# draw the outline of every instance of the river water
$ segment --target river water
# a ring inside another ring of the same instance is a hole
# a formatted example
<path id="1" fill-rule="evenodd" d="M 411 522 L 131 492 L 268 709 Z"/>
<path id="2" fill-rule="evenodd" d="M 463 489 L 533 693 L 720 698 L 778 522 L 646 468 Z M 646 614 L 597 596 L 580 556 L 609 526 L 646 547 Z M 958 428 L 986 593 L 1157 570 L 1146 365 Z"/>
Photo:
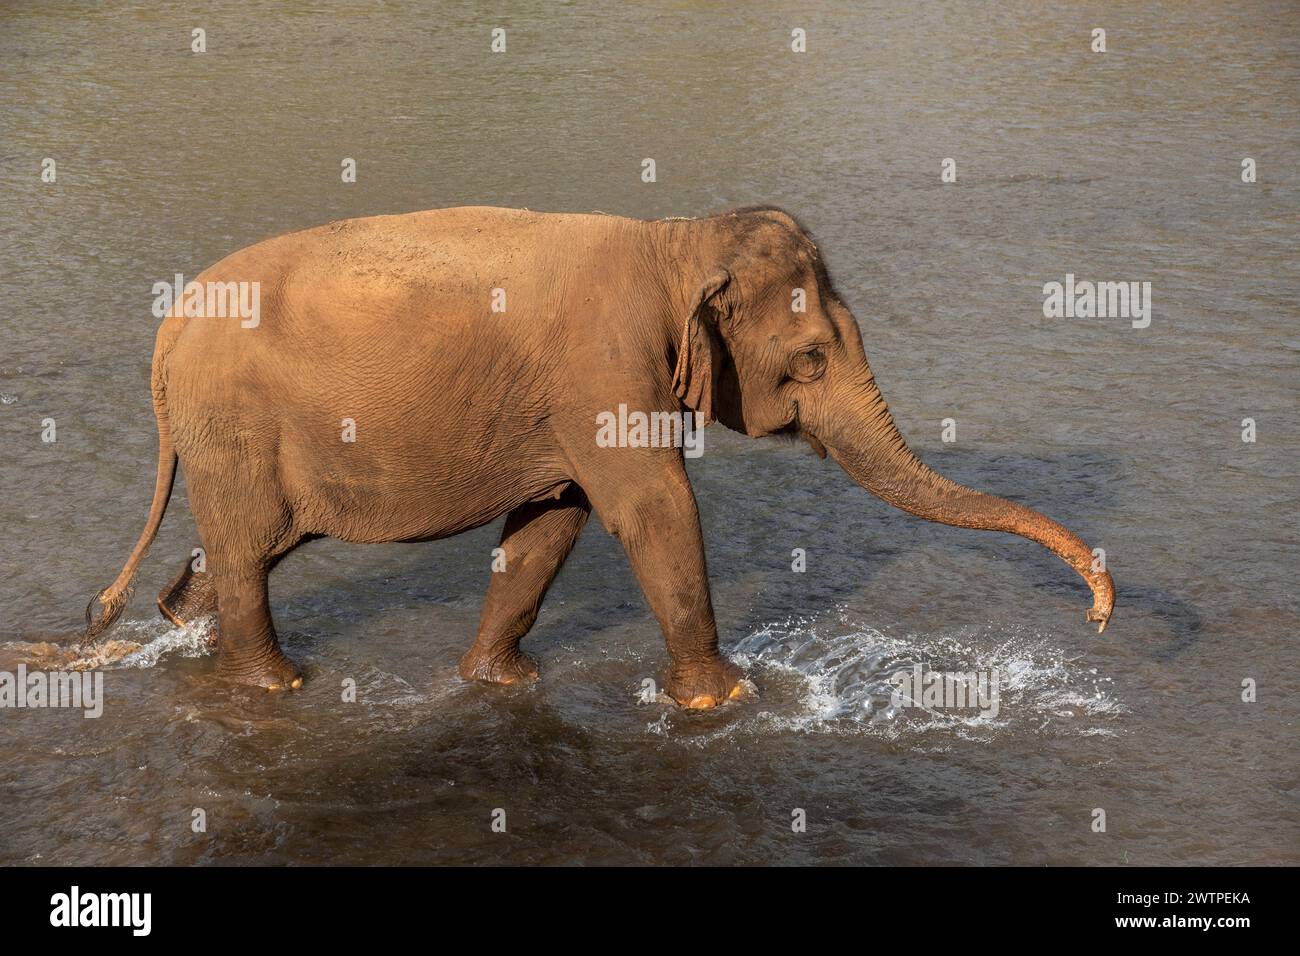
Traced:
<path id="1" fill-rule="evenodd" d="M 200 14 L 136 2 L 0 12 L 0 670 L 97 667 L 105 676 L 102 718 L 67 709 L 0 710 L 0 863 L 452 863 L 1223 864 L 1300 862 L 1296 564 L 1300 21 L 1294 3 L 1192 1 L 1126 6 L 1068 4 L 646 4 L 423 4 L 209 3 Z M 66 646 L 88 598 L 113 578 L 141 529 L 153 487 L 156 433 L 148 393 L 153 283 L 198 270 L 265 236 L 338 218 L 469 203 L 661 217 L 754 202 L 782 204 L 809 225 L 861 326 L 877 379 L 913 448 L 951 478 L 1037 506 L 1104 550 L 1118 588 L 1117 613 L 1103 636 L 1083 623 L 1087 592 L 1061 562 L 1021 539 L 929 525 L 884 506 L 802 446 L 757 442 L 712 427 L 690 471 L 700 505 L 723 647 L 746 664 L 758 696 L 702 714 L 639 695 L 667 657 L 620 547 L 593 520 L 561 575 L 526 646 L 543 667 L 540 683 L 506 690 L 460 683 L 455 664 L 472 639 L 501 522 L 447 541 L 381 547 L 317 541 L 292 554 L 271 578 L 281 641 L 310 677 L 303 691 L 273 696 L 216 682 L 203 624 L 179 631 L 157 617 L 151 599 L 197 541 L 181 481 L 124 623 L 90 655 Z M 889 678 L 919 664 L 932 671 L 999 671 L 998 715 L 890 707 Z M 1151 282 L 1151 320 L 1044 317 L 1044 283 L 1079 279 Z M 506 29 L 507 52 L 490 52 L 492 28 Z M 793 29 L 807 30 L 807 53 L 790 51 Z M 357 182 L 340 181 L 343 158 L 357 160 Z M 191 53 L 193 28 L 206 30 L 207 53 Z M 1092 28 L 1106 29 L 1106 53 L 1090 50 Z M 641 182 L 642 159 L 656 159 L 657 182 Z M 56 159 L 57 182 L 41 182 L 43 158 Z M 940 182 L 943 159 L 955 160 L 957 182 Z M 793 549 L 806 550 L 807 572 L 791 572 Z"/>

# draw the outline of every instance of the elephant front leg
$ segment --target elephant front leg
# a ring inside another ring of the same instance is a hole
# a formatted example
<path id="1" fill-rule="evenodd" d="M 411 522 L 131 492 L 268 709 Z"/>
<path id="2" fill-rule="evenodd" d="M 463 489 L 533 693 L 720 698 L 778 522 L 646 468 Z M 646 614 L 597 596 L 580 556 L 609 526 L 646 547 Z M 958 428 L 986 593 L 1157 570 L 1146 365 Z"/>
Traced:
<path id="1" fill-rule="evenodd" d="M 569 485 L 556 500 L 529 503 L 508 513 L 500 545 L 502 552 L 494 562 L 494 571 L 482 612 L 476 642 L 460 660 L 459 673 L 463 679 L 509 684 L 538 677 L 537 664 L 520 650 L 520 642 L 536 621 L 543 598 L 585 525 L 591 507 L 585 495 L 577 486 Z"/>
<path id="2" fill-rule="evenodd" d="M 683 467 L 678 466 L 657 477 L 648 477 L 646 469 L 640 469 L 637 482 L 616 489 L 605 509 L 596 504 L 606 525 L 622 542 L 646 598 L 662 630 L 671 661 L 664 690 L 681 705 L 697 709 L 711 708 L 742 694 L 742 672 L 720 655 L 697 506 Z"/>

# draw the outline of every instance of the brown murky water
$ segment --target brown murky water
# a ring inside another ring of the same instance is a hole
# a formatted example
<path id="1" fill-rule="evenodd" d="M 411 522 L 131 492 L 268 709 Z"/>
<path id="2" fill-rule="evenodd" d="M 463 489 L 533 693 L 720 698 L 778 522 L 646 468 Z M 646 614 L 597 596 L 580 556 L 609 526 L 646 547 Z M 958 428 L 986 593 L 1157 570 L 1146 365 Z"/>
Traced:
<path id="1" fill-rule="evenodd" d="M 0 13 L 0 669 L 98 666 L 105 676 L 103 717 L 66 710 L 0 710 L 0 861 L 11 863 L 1275 863 L 1300 861 L 1296 567 L 1300 21 L 1294 3 L 803 5 L 661 3 L 639 10 L 521 1 L 504 17 L 491 5 L 214 3 L 202 15 L 135 3 Z M 927 460 L 956 479 L 1039 506 L 1106 550 L 1121 602 L 1104 636 L 1083 625 L 1086 594 L 1064 565 L 1021 540 L 926 525 L 883 506 L 805 450 L 709 430 L 705 457 L 693 462 L 723 643 L 749 665 L 760 699 L 702 715 L 637 700 L 642 680 L 662 671 L 663 647 L 618 545 L 593 522 L 556 585 L 529 643 L 545 672 L 536 686 L 504 691 L 459 683 L 454 664 L 472 637 L 498 526 L 433 544 L 361 547 L 318 541 L 293 554 L 272 578 L 273 600 L 286 649 L 309 669 L 309 685 L 288 697 L 231 689 L 214 680 L 201 628 L 180 632 L 156 618 L 149 598 L 197 541 L 181 485 L 115 643 L 87 660 L 61 647 L 90 595 L 113 577 L 142 526 L 153 482 L 155 435 L 147 384 L 153 332 L 151 287 L 267 235 L 340 217 L 473 203 L 661 217 L 758 200 L 786 205 L 815 230 L 903 431 Z M 1005 683 L 996 719 L 890 708 L 887 679 L 917 662 L 938 670 L 1001 669 Z M 1044 318 L 1043 285 L 1065 277 L 1152 283 L 1152 320 Z M 492 27 L 507 28 L 507 53 L 488 52 Z M 207 54 L 189 53 L 192 28 L 207 30 Z M 808 53 L 789 52 L 794 27 L 808 30 Z M 1107 53 L 1089 51 L 1091 28 L 1107 29 Z M 639 181 L 642 158 L 657 159 L 658 183 Z M 340 183 L 342 158 L 358 160 L 358 182 Z M 808 572 L 791 573 L 791 549 L 807 549 Z M 40 182 L 42 158 L 57 160 L 57 183 Z M 943 158 L 956 159 L 957 183 L 939 182 Z M 1257 160 L 1258 182 L 1241 182 L 1242 158 Z M 940 441 L 942 419 L 957 420 L 957 442 Z M 1258 702 L 1240 700 L 1245 678 L 1258 682 Z M 807 811 L 807 832 L 791 832 L 793 809 Z M 1241 441 L 1243 418 L 1256 420 L 1257 442 Z M 491 831 L 494 808 L 506 810 L 507 833 Z"/>

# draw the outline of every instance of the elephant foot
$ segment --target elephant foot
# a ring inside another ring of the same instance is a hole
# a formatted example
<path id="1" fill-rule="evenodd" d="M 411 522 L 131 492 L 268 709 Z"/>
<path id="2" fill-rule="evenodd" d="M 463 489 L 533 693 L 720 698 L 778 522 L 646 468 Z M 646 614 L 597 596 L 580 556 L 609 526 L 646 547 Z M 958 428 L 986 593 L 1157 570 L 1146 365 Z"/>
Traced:
<path id="1" fill-rule="evenodd" d="M 666 692 L 681 706 L 691 709 L 711 709 L 727 701 L 741 697 L 746 691 L 743 675 L 739 668 L 719 657 L 716 661 L 707 664 L 674 666 L 670 672 L 665 688 Z"/>
<path id="2" fill-rule="evenodd" d="M 474 646 L 462 658 L 459 665 L 459 673 L 462 679 L 504 685 L 526 682 L 537 679 L 539 675 L 538 667 L 531 658 L 516 648 L 505 651 L 484 650 Z"/>
<path id="3" fill-rule="evenodd" d="M 273 692 L 301 688 L 304 678 L 298 667 L 277 648 L 273 654 L 252 665 L 233 663 L 219 663 L 218 672 L 224 678 L 245 685 L 265 688 L 269 692 Z"/>
<path id="4" fill-rule="evenodd" d="M 194 622 L 207 617 L 214 617 L 217 613 L 217 594 L 210 575 L 194 573 L 188 562 L 182 570 L 158 595 L 156 603 L 161 614 L 176 627 L 183 628 Z M 208 635 L 209 646 L 217 646 L 217 629 L 214 625 Z"/>

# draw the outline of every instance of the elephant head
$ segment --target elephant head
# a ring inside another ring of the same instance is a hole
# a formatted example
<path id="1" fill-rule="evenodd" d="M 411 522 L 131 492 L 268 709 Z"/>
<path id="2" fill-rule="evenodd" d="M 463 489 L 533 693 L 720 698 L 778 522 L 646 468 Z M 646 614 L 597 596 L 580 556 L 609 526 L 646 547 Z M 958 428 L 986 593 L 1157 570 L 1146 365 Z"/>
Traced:
<path id="1" fill-rule="evenodd" d="M 1049 518 L 1025 506 L 963 487 L 928 468 L 905 443 L 875 382 L 855 318 L 836 295 L 813 240 L 798 222 L 779 209 L 759 206 L 695 222 L 684 295 L 687 317 L 678 344 L 673 383 L 678 398 L 704 416 L 752 437 L 790 433 L 804 438 L 823 459 L 827 453 L 861 486 L 893 506 L 927 520 L 960 527 L 1010 532 L 1040 543 L 1070 565 L 1091 587 L 1094 602 L 1086 617 L 1104 631 L 1114 607 L 1114 586 L 1108 571 L 1093 569 L 1093 553 L 1079 537 Z"/>

